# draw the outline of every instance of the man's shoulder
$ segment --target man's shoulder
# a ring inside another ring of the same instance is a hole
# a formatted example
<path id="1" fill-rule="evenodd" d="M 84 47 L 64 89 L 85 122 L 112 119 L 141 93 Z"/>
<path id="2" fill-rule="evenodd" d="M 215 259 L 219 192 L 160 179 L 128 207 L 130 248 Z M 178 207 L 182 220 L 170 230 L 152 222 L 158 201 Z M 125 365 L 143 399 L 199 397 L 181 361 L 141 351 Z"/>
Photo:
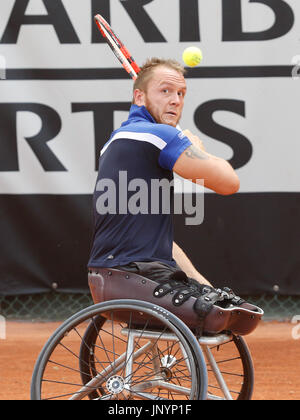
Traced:
<path id="1" fill-rule="evenodd" d="M 112 134 L 114 135 L 124 133 L 125 138 L 126 134 L 135 133 L 146 134 L 158 137 L 168 143 L 171 139 L 172 140 L 175 136 L 180 134 L 180 131 L 176 128 L 172 126 L 164 124 L 159 124 L 148 122 L 142 121 L 138 121 L 140 122 L 135 122 L 121 127 Z"/>
<path id="2" fill-rule="evenodd" d="M 172 126 L 164 124 L 154 124 L 153 130 L 159 135 L 163 138 L 170 139 L 172 139 L 176 136 L 180 134 L 180 131 L 176 128 Z"/>

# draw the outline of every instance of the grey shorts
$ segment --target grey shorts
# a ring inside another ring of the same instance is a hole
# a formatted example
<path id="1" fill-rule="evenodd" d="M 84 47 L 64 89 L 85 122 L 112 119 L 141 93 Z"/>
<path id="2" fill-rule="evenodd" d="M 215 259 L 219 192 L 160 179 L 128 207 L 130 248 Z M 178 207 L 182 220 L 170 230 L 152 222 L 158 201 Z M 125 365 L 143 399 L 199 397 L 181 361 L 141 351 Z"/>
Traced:
<path id="1" fill-rule="evenodd" d="M 129 265 L 113 267 L 113 268 L 118 270 L 131 272 L 142 276 L 150 279 L 158 283 L 168 281 L 171 275 L 177 271 L 182 269 L 177 265 L 174 267 L 156 260 L 155 262 L 131 262 Z"/>

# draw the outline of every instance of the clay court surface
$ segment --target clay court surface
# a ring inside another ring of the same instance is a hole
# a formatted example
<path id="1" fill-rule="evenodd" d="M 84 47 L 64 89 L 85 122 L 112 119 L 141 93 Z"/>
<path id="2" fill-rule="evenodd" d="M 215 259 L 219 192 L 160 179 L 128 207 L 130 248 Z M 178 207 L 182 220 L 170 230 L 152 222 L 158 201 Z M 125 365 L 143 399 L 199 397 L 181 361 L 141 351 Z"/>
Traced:
<path id="1" fill-rule="evenodd" d="M 300 400 L 300 340 L 293 339 L 292 330 L 296 326 L 290 323 L 263 322 L 254 333 L 246 338 L 254 361 L 256 376 L 254 395 L 254 400 Z M 8 322 L 6 340 L 0 340 L 0 400 L 30 400 L 30 383 L 35 361 L 44 344 L 52 333 L 60 325 L 57 323 Z"/>

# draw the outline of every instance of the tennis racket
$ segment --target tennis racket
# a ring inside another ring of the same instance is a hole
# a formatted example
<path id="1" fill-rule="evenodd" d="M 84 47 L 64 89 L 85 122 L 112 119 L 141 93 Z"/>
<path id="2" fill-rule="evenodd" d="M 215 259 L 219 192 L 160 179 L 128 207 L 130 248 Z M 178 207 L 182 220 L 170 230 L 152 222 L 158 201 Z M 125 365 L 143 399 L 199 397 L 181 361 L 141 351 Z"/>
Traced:
<path id="1" fill-rule="evenodd" d="M 94 18 L 99 30 L 109 46 L 124 68 L 126 70 L 133 80 L 136 80 L 138 74 L 140 69 L 136 62 L 130 53 L 121 41 L 117 36 L 107 21 L 98 13 Z"/>

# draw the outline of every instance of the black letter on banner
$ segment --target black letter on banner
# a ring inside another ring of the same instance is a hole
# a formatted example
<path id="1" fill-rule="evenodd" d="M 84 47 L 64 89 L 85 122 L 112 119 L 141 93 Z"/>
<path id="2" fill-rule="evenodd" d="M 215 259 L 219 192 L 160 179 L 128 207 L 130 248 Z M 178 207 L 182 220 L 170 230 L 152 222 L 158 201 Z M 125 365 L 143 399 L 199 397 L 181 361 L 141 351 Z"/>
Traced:
<path id="1" fill-rule="evenodd" d="M 92 43 L 94 44 L 103 43 L 107 42 L 105 40 L 100 33 L 94 20 L 94 16 L 97 14 L 103 15 L 102 16 L 108 21 L 106 22 L 110 22 L 110 0 L 92 0 L 92 31 L 91 29 L 92 37 Z M 117 29 L 116 32 L 118 32 Z"/>
<path id="2" fill-rule="evenodd" d="M 113 119 L 114 111 L 129 111 L 131 103 L 121 102 L 116 102 L 110 103 L 72 103 L 72 112 L 93 112 L 94 120 L 95 149 L 95 170 L 99 169 L 98 168 L 100 152 L 103 146 L 109 139 L 114 128 L 113 123 Z"/>
<path id="3" fill-rule="evenodd" d="M 54 28 L 61 44 L 80 44 L 80 40 L 79 40 L 61 0 L 42 0 L 48 12 L 48 15 L 24 15 L 30 0 L 16 0 L 10 17 L 0 43 L 7 44 L 16 44 L 18 39 L 19 33 L 22 25 L 52 25 Z"/>
<path id="4" fill-rule="evenodd" d="M 245 104 L 243 101 L 233 100 L 225 100 L 215 100 L 207 102 L 197 108 L 194 117 L 195 123 L 199 130 L 208 136 L 211 137 L 228 145 L 233 149 L 234 155 L 230 161 L 228 162 L 236 169 L 240 168 L 248 163 L 251 158 L 253 149 L 249 140 L 241 134 L 220 125 L 213 120 L 213 114 L 217 111 L 227 111 L 235 113 L 245 117 Z"/>
<path id="5" fill-rule="evenodd" d="M 56 111 L 46 105 L 33 103 L 2 103 L 0 106 L 0 171 L 19 171 L 19 164 L 17 146 L 17 134 L 16 121 L 18 112 L 33 112 L 41 118 L 42 123 L 42 127 L 39 133 L 32 137 L 25 138 L 38 159 L 44 170 L 49 172 L 56 171 L 62 172 L 66 170 L 51 150 L 46 143 L 58 135 L 61 129 L 61 120 Z"/>
<path id="6" fill-rule="evenodd" d="M 241 0 L 223 0 L 223 41 L 256 41 L 269 40 L 281 37 L 288 33 L 290 31 L 294 24 L 295 19 L 293 11 L 290 6 L 284 0 L 249 0 L 249 3 L 259 3 L 264 4 L 272 9 L 275 14 L 276 18 L 274 25 L 270 28 L 264 31 L 258 32 L 243 32 Z"/>
<path id="7" fill-rule="evenodd" d="M 187 42 L 191 41 L 198 42 L 200 41 L 199 14 L 198 0 L 180 0 L 180 42 Z"/>
<path id="8" fill-rule="evenodd" d="M 138 30 L 143 38 L 144 42 L 167 42 L 161 33 L 145 10 L 143 6 L 147 4 L 152 2 L 154 0 L 133 0 L 127 1 L 121 0 L 121 3 L 133 21 Z"/>

